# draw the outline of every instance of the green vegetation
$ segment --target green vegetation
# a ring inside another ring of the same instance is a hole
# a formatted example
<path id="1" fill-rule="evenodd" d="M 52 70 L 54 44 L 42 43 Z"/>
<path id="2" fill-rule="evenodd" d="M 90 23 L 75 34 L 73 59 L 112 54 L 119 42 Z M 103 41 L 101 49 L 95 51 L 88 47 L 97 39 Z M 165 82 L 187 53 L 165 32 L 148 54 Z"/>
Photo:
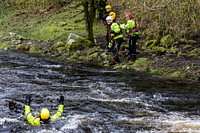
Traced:
<path id="1" fill-rule="evenodd" d="M 127 53 L 128 41 L 125 42 L 120 52 L 120 58 L 123 62 L 119 65 L 115 65 L 113 69 L 134 69 L 138 71 L 147 71 L 155 75 L 163 75 L 167 77 L 190 78 L 200 75 L 199 65 L 197 61 L 200 57 L 199 39 L 200 27 L 200 2 L 197 0 L 185 0 L 181 1 L 162 0 L 164 1 L 156 0 L 110 0 L 110 4 L 113 6 L 114 10 L 117 14 L 117 20 L 120 24 L 125 22 L 124 15 L 125 10 L 133 12 L 134 18 L 137 21 L 140 28 L 141 41 L 140 39 L 137 46 L 138 59 L 135 63 L 130 62 Z M 94 36 L 97 40 L 97 44 L 102 46 L 93 46 L 88 40 L 84 40 L 73 43 L 70 46 L 67 42 L 69 34 L 72 33 L 85 37 L 89 36 L 87 32 L 89 27 L 86 28 L 84 13 L 84 7 L 82 1 L 72 0 L 5 0 L 1 2 L 0 8 L 0 49 L 10 49 L 28 51 L 32 53 L 39 53 L 56 57 L 59 59 L 69 59 L 85 61 L 95 61 L 101 65 L 108 66 L 109 58 L 110 60 L 113 54 L 103 52 L 105 40 L 102 36 L 105 36 L 106 28 L 98 18 L 98 13 L 96 13 L 93 29 L 94 31 Z M 13 37 L 7 34 L 10 32 L 18 33 Z M 185 68 L 188 64 L 194 64 L 195 67 L 189 67 Z M 24 39 L 19 39 L 18 35 L 22 35 Z M 189 58 L 191 62 L 185 62 Z M 34 40 L 43 40 L 38 42 Z M 177 62 L 182 61 L 180 64 Z"/>

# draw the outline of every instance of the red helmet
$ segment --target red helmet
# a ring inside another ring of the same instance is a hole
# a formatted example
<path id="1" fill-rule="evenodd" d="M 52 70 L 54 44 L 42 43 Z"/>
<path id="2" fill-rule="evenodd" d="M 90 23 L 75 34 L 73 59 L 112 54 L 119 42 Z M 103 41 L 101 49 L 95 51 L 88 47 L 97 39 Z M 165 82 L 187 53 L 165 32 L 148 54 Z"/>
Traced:
<path id="1" fill-rule="evenodd" d="M 126 12 L 124 13 L 125 17 L 129 17 L 132 18 L 133 17 L 131 13 L 132 12 Z"/>

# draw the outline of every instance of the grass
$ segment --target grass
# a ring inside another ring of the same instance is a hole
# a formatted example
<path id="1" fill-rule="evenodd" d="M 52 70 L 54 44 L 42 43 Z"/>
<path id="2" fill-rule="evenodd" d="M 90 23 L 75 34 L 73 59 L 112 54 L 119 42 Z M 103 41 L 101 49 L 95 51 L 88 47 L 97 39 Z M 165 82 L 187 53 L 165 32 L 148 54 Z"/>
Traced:
<path id="1" fill-rule="evenodd" d="M 46 12 L 46 14 L 35 14 L 21 13 L 21 11 L 17 11 L 16 9 L 1 9 L 0 24 L 1 24 L 0 29 L 0 31 L 7 32 L 14 32 L 18 34 L 22 35 L 25 37 L 31 37 L 35 39 L 46 40 L 58 40 L 63 38 L 67 38 L 67 37 L 70 33 L 74 33 L 83 36 L 87 36 L 85 29 L 85 22 L 83 19 L 83 13 L 80 13 L 82 9 L 78 8 L 70 8 L 70 5 L 63 7 L 60 9 L 53 11 Z M 78 14 L 75 17 L 74 14 Z"/>

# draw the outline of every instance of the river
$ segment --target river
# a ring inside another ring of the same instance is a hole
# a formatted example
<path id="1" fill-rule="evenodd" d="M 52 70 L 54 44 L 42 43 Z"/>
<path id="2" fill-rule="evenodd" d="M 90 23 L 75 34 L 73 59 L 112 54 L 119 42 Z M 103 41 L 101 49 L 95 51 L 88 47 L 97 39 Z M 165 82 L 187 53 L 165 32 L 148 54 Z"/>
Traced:
<path id="1" fill-rule="evenodd" d="M 63 63 L 51 59 L 10 51 L 0 51 L 0 132 L 7 133 L 13 132 L 20 133 L 147 133 L 190 132 L 200 132 L 200 93 L 199 89 L 200 83 L 197 81 L 181 80 L 165 79 L 151 76 L 146 73 L 141 73 L 133 71 L 121 70 L 115 70 L 98 66 L 94 64 L 72 63 Z M 58 103 L 57 99 L 62 95 L 65 97 L 65 106 L 63 116 L 55 123 L 43 125 L 39 127 L 34 127 L 28 124 L 23 113 L 23 108 L 26 95 L 31 95 L 33 99 L 31 105 L 31 109 L 34 115 L 43 107 L 48 107 L 52 114 L 56 112 Z M 15 110 L 9 110 L 8 105 L 8 101 L 14 101 L 21 105 L 22 109 Z"/>

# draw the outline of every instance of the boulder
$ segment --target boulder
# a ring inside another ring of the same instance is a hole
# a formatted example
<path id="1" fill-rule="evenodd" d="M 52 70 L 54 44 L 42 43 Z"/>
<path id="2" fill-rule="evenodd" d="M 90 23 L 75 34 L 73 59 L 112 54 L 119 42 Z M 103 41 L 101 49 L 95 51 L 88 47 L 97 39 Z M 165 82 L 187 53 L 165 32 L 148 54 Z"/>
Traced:
<path id="1" fill-rule="evenodd" d="M 92 42 L 82 37 L 75 34 L 71 33 L 68 37 L 66 44 L 67 44 L 66 48 L 69 50 L 80 50 L 84 49 L 88 47 L 93 47 L 94 45 Z"/>

